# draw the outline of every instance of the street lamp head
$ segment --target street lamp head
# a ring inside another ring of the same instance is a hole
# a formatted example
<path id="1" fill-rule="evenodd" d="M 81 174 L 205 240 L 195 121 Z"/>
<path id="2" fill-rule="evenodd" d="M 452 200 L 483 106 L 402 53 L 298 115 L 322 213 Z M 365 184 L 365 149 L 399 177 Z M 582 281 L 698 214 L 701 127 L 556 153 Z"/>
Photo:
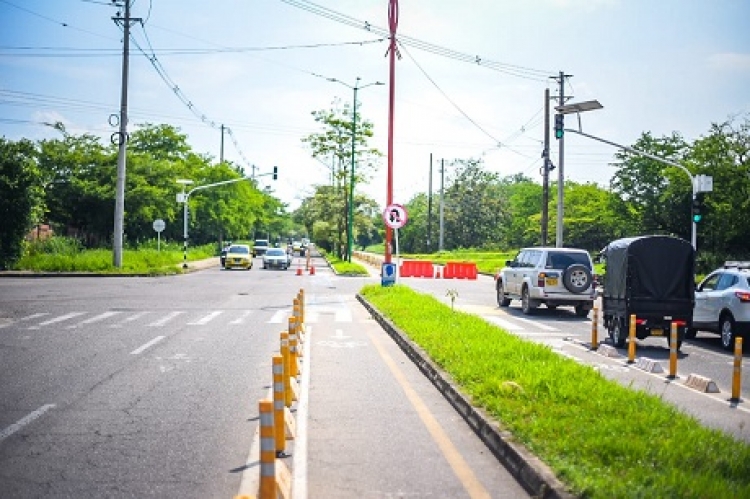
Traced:
<path id="1" fill-rule="evenodd" d="M 189 185 L 194 183 L 194 181 L 193 180 L 185 179 L 177 179 L 176 182 L 183 185 Z"/>
<path id="2" fill-rule="evenodd" d="M 590 100 L 592 101 L 587 101 L 576 103 L 567 104 L 555 107 L 555 110 L 560 114 L 571 114 L 601 109 L 604 107 L 596 100 Z"/>

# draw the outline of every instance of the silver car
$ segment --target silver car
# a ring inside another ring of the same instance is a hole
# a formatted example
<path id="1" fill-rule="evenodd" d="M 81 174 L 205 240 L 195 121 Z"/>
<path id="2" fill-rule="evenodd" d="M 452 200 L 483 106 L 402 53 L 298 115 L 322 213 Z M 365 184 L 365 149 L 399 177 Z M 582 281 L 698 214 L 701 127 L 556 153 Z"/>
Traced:
<path id="1" fill-rule="evenodd" d="M 708 331 L 720 334 L 722 347 L 728 350 L 733 350 L 736 336 L 747 334 L 750 329 L 750 262 L 726 262 L 725 266 L 710 273 L 698 286 L 695 293 L 695 305 L 693 317 L 693 327 L 686 333 L 686 338 L 694 338 L 698 331 Z"/>
<path id="2" fill-rule="evenodd" d="M 573 306 L 577 316 L 584 317 L 588 315 L 595 299 L 595 283 L 593 277 L 593 264 L 589 253 L 583 249 L 538 247 L 521 249 L 515 259 L 506 262 L 506 266 L 495 275 L 495 283 L 498 305 L 506 308 L 514 298 L 520 300 L 523 314 L 530 314 L 541 304 L 552 310 L 560 306 Z"/>
<path id="3" fill-rule="evenodd" d="M 274 268 L 279 268 L 286 271 L 291 265 L 291 256 L 285 249 L 279 248 L 270 248 L 262 255 L 263 269 Z"/>

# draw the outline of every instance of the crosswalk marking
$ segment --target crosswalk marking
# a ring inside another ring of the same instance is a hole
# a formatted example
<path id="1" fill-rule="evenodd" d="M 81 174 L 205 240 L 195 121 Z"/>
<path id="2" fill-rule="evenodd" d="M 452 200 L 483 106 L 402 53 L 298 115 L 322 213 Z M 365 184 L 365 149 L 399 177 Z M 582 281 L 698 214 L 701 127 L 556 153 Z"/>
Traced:
<path id="1" fill-rule="evenodd" d="M 121 313 L 120 311 L 108 311 L 91 318 L 85 320 L 77 324 L 72 325 L 68 326 L 68 329 L 72 329 L 76 328 L 80 326 L 86 325 L 101 321 L 110 317 L 117 315 Z"/>
<path id="2" fill-rule="evenodd" d="M 245 323 L 246 319 L 252 314 L 252 311 L 247 310 L 249 311 L 244 311 L 242 315 L 236 319 L 230 322 L 230 324 L 235 325 L 237 325 Z"/>
<path id="3" fill-rule="evenodd" d="M 35 326 L 30 326 L 29 329 L 40 329 L 41 327 L 57 323 L 62 322 L 75 317 L 85 314 L 87 312 L 73 312 L 42 322 Z"/>
<path id="4" fill-rule="evenodd" d="M 143 311 L 136 314 L 127 317 L 120 322 L 109 326 L 111 328 L 120 328 L 129 323 L 137 320 L 149 313 L 149 311 Z"/>
<path id="5" fill-rule="evenodd" d="M 28 316 L 27 316 L 17 319 L 17 322 L 31 320 L 49 315 L 49 313 L 36 313 Z M 11 319 L 9 319 L 9 321 L 0 325 L 0 328 L 3 328 L 9 326 L 15 322 Z"/>
<path id="6" fill-rule="evenodd" d="M 147 325 L 147 326 L 152 327 L 162 327 L 168 322 L 174 318 L 180 315 L 186 313 L 183 311 L 175 311 L 158 320 Z"/>
<path id="7" fill-rule="evenodd" d="M 188 325 L 204 325 L 206 324 L 223 313 L 223 311 L 214 311 L 198 320 L 193 322 L 189 322 Z"/>

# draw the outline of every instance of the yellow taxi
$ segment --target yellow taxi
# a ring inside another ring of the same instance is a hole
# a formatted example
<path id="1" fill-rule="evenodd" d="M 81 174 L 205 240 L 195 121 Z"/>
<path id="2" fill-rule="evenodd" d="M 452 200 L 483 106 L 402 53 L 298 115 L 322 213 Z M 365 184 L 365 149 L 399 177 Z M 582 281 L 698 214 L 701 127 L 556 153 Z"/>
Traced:
<path id="1" fill-rule="evenodd" d="M 253 261 L 251 249 L 249 245 L 235 244 L 229 247 L 226 254 L 224 265 L 225 269 L 239 268 L 249 270 L 253 267 Z"/>

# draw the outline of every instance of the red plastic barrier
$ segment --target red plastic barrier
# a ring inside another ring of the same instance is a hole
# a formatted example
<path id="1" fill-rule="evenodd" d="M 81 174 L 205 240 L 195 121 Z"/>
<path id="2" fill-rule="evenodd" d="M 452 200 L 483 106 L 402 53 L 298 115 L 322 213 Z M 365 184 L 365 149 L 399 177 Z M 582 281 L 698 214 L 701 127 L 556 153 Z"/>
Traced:
<path id="1" fill-rule="evenodd" d="M 431 261 L 415 260 L 414 261 L 406 260 L 401 263 L 399 276 L 404 277 L 426 277 L 430 278 L 434 277 L 434 268 Z"/>
<path id="2" fill-rule="evenodd" d="M 448 261 L 445 265 L 443 273 L 443 277 L 447 279 L 453 278 L 474 280 L 477 279 L 478 271 L 475 262 L 454 262 Z"/>

